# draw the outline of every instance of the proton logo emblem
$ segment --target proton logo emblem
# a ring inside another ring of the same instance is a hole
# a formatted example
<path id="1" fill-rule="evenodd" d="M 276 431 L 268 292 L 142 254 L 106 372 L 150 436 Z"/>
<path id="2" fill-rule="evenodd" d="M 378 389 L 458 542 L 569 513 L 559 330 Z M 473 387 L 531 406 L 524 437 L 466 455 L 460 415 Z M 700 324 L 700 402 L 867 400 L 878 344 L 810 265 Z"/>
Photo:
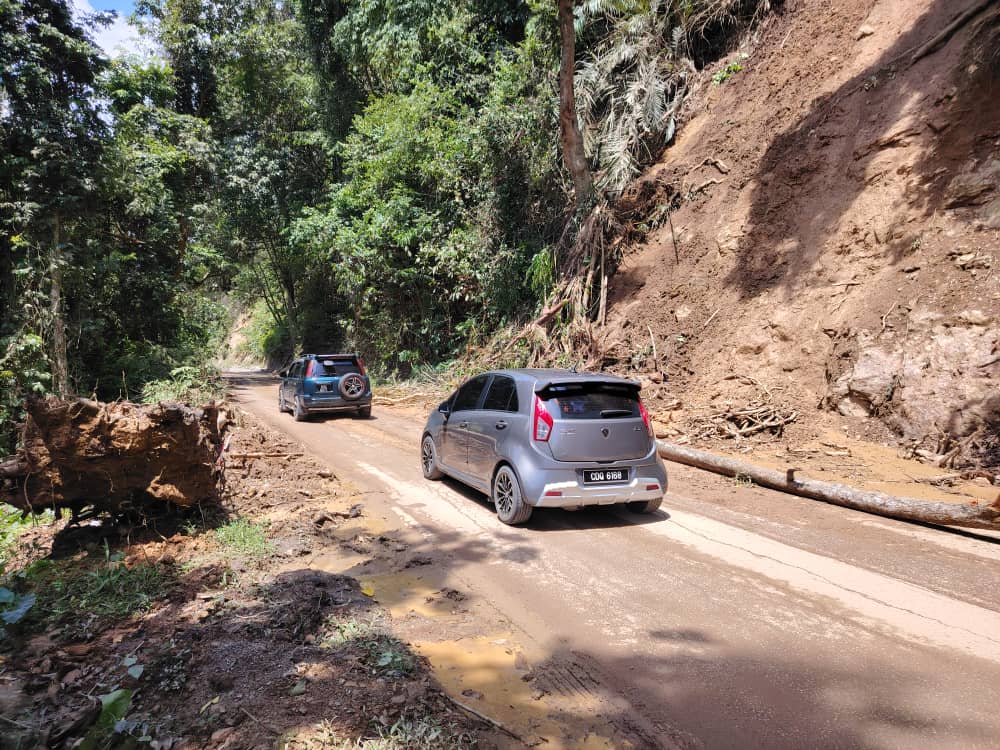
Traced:
<path id="1" fill-rule="evenodd" d="M 606 428 L 601 428 L 601 433 L 606 439 L 609 435 L 609 429 L 605 427 Z"/>

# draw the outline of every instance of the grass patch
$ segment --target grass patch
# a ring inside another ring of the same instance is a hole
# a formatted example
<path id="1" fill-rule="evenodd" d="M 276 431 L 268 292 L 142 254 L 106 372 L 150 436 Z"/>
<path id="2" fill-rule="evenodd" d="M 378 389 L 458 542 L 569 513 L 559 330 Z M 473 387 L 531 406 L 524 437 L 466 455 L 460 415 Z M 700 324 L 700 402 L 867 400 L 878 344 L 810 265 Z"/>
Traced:
<path id="1" fill-rule="evenodd" d="M 240 518 L 216 529 L 216 537 L 219 543 L 232 552 L 245 557 L 262 557 L 273 551 L 273 546 L 268 540 L 266 534 L 266 525 L 252 523 L 244 519 Z"/>
<path id="2" fill-rule="evenodd" d="M 63 625 L 65 635 L 72 637 L 84 637 L 100 631 L 112 623 L 149 610 L 154 602 L 169 590 L 174 582 L 154 565 L 142 564 L 129 567 L 105 550 L 105 560 L 96 566 L 87 560 L 37 561 L 15 577 L 15 586 L 37 595 L 37 601 L 24 624 L 45 629 Z"/>
<path id="3" fill-rule="evenodd" d="M 37 516 L 23 516 L 20 510 L 9 505 L 0 504 L 0 574 L 5 573 L 7 562 L 15 550 L 21 534 L 34 526 L 44 523 L 50 523 L 56 519 L 51 509 Z"/>
<path id="4" fill-rule="evenodd" d="M 332 616 L 326 621 L 325 633 L 320 642 L 323 647 L 337 649 L 355 649 L 361 652 L 363 657 L 362 663 L 374 673 L 385 676 L 398 677 L 412 672 L 416 667 L 414 658 L 405 645 L 384 631 L 376 618 L 366 620 L 355 618 L 340 619 Z"/>
<path id="5" fill-rule="evenodd" d="M 345 739 L 327 721 L 308 734 L 283 740 L 278 745 L 289 750 L 303 750 L 307 748 L 322 748 L 326 750 L 470 750 L 477 747 L 477 740 L 473 735 L 463 732 L 457 732 L 453 726 L 442 724 L 432 717 L 404 717 L 389 725 L 373 722 L 372 731 L 375 737 L 356 739 Z"/>

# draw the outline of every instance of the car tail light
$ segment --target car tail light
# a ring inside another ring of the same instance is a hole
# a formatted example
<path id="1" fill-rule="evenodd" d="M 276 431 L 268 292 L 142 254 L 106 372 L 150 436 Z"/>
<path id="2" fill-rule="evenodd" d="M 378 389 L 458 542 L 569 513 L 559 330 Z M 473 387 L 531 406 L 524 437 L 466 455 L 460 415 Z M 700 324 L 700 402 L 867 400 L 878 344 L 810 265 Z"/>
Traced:
<path id="1" fill-rule="evenodd" d="M 541 399 L 536 395 L 534 403 L 533 426 L 533 437 L 535 441 L 548 442 L 553 428 L 553 419 L 547 410 Z"/>
<path id="2" fill-rule="evenodd" d="M 647 484 L 645 488 L 647 492 L 648 491 L 653 491 L 658 490 L 660 489 L 659 484 Z"/>
<path id="3" fill-rule="evenodd" d="M 640 398 L 638 402 L 641 415 L 647 430 L 648 437 L 653 437 L 654 434 L 649 414 Z"/>
<path id="4" fill-rule="evenodd" d="M 313 376 L 314 364 L 314 360 L 310 360 L 307 365 L 305 376 L 306 378 Z"/>
<path id="5" fill-rule="evenodd" d="M 364 376 L 366 375 L 366 370 L 362 359 L 359 356 L 357 359 L 357 365 L 361 375 Z"/>
<path id="6" fill-rule="evenodd" d="M 558 490 L 551 490 L 544 493 L 545 497 L 562 497 L 562 492 Z"/>

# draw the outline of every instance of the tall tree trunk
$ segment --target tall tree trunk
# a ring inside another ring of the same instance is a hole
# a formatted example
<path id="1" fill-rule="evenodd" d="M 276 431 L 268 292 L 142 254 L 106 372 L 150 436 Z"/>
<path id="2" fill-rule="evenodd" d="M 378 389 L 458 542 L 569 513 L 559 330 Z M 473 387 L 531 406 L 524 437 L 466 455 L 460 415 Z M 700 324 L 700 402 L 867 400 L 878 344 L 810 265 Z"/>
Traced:
<path id="1" fill-rule="evenodd" d="M 574 182 L 576 201 L 578 205 L 586 201 L 593 190 L 593 180 L 586 157 L 576 111 L 574 78 L 575 72 L 575 33 L 573 7 L 575 0 L 558 0 L 558 11 L 561 39 L 560 96 L 560 125 L 563 159 L 566 168 L 570 173 Z"/>
<path id="2" fill-rule="evenodd" d="M 0 258 L 0 337 L 13 328 L 15 316 L 14 310 L 15 306 L 15 285 L 13 271 L 13 254 L 14 250 L 9 238 L 5 233 L 0 233 Z"/>
<path id="3" fill-rule="evenodd" d="M 286 321 L 292 348 L 292 356 L 295 356 L 297 352 L 304 344 L 299 330 L 297 314 L 297 308 L 294 293 L 294 282 L 289 279 L 289 283 L 283 284 L 286 309 Z"/>
<path id="4" fill-rule="evenodd" d="M 51 249 L 49 273 L 50 277 L 50 301 L 51 329 L 52 379 L 53 391 L 62 398 L 70 394 L 69 383 L 67 341 L 63 316 L 62 289 L 63 252 L 61 242 L 61 218 L 59 212 L 55 211 L 54 216 L 52 249 Z"/>

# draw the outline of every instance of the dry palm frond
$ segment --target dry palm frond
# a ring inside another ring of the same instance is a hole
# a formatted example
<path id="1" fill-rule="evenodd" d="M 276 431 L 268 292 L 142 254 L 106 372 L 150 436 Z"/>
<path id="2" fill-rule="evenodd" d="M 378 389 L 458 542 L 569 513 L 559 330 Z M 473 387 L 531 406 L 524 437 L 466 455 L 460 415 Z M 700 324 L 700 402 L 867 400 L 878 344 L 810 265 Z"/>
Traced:
<path id="1" fill-rule="evenodd" d="M 645 166 L 668 144 L 674 133 L 676 113 L 686 91 L 688 75 L 695 69 L 691 56 L 691 39 L 704 36 L 708 27 L 734 23 L 750 11 L 754 19 L 770 5 L 766 0 L 585 0 L 577 9 L 578 30 L 595 21 L 607 32 L 594 45 L 579 67 L 575 80 L 578 112 L 584 129 L 585 146 L 596 168 L 599 186 L 609 198 L 616 198 Z"/>

